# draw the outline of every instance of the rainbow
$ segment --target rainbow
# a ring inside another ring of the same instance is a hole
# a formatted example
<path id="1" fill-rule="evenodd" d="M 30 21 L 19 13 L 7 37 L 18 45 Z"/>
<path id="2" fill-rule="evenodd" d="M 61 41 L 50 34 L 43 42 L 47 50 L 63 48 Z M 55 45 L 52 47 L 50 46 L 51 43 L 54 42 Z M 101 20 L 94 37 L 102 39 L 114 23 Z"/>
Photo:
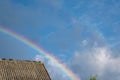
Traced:
<path id="1" fill-rule="evenodd" d="M 62 71 L 66 73 L 64 74 L 68 74 L 66 75 L 68 76 L 72 79 L 70 80 L 81 80 L 67 67 L 65 66 L 67 65 L 64 65 L 52 55 L 48 53 L 48 52 L 44 50 L 40 47 L 35 44 L 24 37 L 23 37 L 20 35 L 19 35 L 12 31 L 8 29 L 1 27 L 0 28 L 0 32 L 1 32 L 15 38 L 16 39 L 29 46 L 38 52 L 43 55 L 47 58 L 49 59 L 55 63 L 56 63 L 56 65 L 60 68 L 61 68 Z"/>

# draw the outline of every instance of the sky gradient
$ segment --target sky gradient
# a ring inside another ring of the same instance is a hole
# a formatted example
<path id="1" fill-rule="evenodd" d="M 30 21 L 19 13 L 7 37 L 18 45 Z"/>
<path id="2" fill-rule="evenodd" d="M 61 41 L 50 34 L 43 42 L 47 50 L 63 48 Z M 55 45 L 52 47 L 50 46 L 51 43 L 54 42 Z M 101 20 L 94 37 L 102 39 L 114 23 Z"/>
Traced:
<path id="1" fill-rule="evenodd" d="M 119 80 L 120 78 L 120 68 L 119 70 L 120 64 L 120 28 L 120 1 L 118 0 L 62 0 L 0 0 L 0 28 L 1 26 L 8 29 L 9 29 L 31 41 L 53 55 L 64 64 L 72 70 L 75 74 L 81 78 L 81 80 L 88 80 L 91 75 L 96 75 L 98 79 L 99 80 Z M 43 61 L 48 69 L 51 76 L 52 76 L 52 80 L 70 80 L 70 78 L 63 73 L 54 63 L 45 58 L 36 51 L 30 47 L 24 44 L 12 37 L 1 32 L 0 33 L 0 57 L 20 59 L 39 60 Z M 52 74 L 53 70 L 56 73 Z"/>

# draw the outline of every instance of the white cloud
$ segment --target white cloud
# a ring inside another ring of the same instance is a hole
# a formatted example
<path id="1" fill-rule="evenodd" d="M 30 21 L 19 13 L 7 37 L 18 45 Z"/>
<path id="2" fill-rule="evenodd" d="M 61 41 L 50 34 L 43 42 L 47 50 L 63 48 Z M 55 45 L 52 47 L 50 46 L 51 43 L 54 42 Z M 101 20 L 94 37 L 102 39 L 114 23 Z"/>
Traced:
<path id="1" fill-rule="evenodd" d="M 42 61 L 40 62 L 44 63 L 45 66 L 48 71 L 48 73 L 49 73 L 52 80 L 69 80 L 69 77 L 66 75 L 68 74 L 66 74 L 62 71 L 60 67 L 58 67 L 56 63 L 55 63 L 51 60 L 46 58 L 46 57 L 40 55 L 36 55 L 34 59 L 37 61 Z"/>
<path id="2" fill-rule="evenodd" d="M 95 48 L 93 49 L 93 53 L 91 57 L 91 63 L 92 61 L 91 66 L 92 64 L 95 69 L 96 67 L 96 71 L 99 72 L 97 74 L 101 76 L 103 74 L 104 70 L 104 69 L 110 58 L 110 55 L 108 49 L 105 47 L 101 48 Z"/>
<path id="3" fill-rule="evenodd" d="M 85 46 L 89 43 L 88 42 L 87 40 L 83 40 L 82 42 L 83 46 Z"/>
<path id="4" fill-rule="evenodd" d="M 107 68 L 108 66 L 111 70 L 109 71 L 113 72 L 117 72 L 120 73 L 120 57 L 116 58 L 110 58 L 107 64 L 108 65 Z"/>
<path id="5" fill-rule="evenodd" d="M 107 47 L 93 47 L 92 49 L 81 52 L 80 51 L 76 51 L 73 59 L 70 63 L 70 65 L 73 70 L 74 71 L 80 76 L 82 77 L 82 80 L 87 79 L 89 79 L 87 78 L 91 75 L 97 75 L 99 79 L 100 80 L 106 80 L 104 79 L 114 80 L 116 79 L 117 80 L 116 77 L 118 78 L 119 77 L 118 75 L 119 73 L 120 75 L 120 68 L 119 70 L 120 64 L 120 57 L 116 57 L 118 58 L 112 56 L 114 53 Z M 112 75 L 113 73 L 113 75 L 114 76 L 111 76 L 107 75 L 111 73 Z M 117 75 L 114 75 L 114 74 L 118 74 Z"/>
<path id="6" fill-rule="evenodd" d="M 45 58 L 44 57 L 40 55 L 36 55 L 35 57 L 35 61 L 40 61 L 45 62 Z"/>

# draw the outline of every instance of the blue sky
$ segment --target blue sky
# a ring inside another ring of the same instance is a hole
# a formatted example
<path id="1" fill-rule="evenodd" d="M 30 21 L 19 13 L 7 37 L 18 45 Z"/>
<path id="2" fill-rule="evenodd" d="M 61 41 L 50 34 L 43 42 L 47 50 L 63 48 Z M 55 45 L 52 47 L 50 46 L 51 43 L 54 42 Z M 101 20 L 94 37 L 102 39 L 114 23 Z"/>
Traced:
<path id="1" fill-rule="evenodd" d="M 68 66 L 71 70 L 83 80 L 88 80 L 89 76 L 92 75 L 97 75 L 98 79 L 99 80 L 119 80 L 120 71 L 119 66 L 120 68 L 120 35 L 119 37 L 120 31 L 120 1 L 118 0 L 0 0 L 0 25 L 13 31 L 20 35 L 24 36 L 25 37 L 36 44 L 41 47 L 55 56 L 62 62 Z M 54 65 L 53 65 L 49 63 L 52 63 L 45 59 L 39 54 L 34 50 L 24 44 L 9 36 L 2 33 L 0 33 L 0 55 L 1 57 L 21 59 L 28 59 L 32 60 L 35 58 L 42 60 L 45 64 L 49 67 L 48 70 L 53 70 L 58 74 L 54 77 L 51 78 L 54 80 L 62 78 L 61 77 L 58 76 L 63 76 L 62 79 L 60 80 L 70 80 L 64 76 L 57 71 L 59 69 L 53 69 Z"/>

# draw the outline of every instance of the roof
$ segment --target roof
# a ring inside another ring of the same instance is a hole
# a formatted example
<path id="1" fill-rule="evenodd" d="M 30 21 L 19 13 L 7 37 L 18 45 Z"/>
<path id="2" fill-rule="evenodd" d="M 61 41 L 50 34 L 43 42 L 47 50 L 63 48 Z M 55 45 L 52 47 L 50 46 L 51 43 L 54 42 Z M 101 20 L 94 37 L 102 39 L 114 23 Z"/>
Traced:
<path id="1" fill-rule="evenodd" d="M 6 59 L 2 58 L 4 59 L 0 59 L 0 80 L 51 80 L 49 75 L 44 65 L 44 64 L 39 61 L 40 62 L 35 61 L 21 60 Z"/>

